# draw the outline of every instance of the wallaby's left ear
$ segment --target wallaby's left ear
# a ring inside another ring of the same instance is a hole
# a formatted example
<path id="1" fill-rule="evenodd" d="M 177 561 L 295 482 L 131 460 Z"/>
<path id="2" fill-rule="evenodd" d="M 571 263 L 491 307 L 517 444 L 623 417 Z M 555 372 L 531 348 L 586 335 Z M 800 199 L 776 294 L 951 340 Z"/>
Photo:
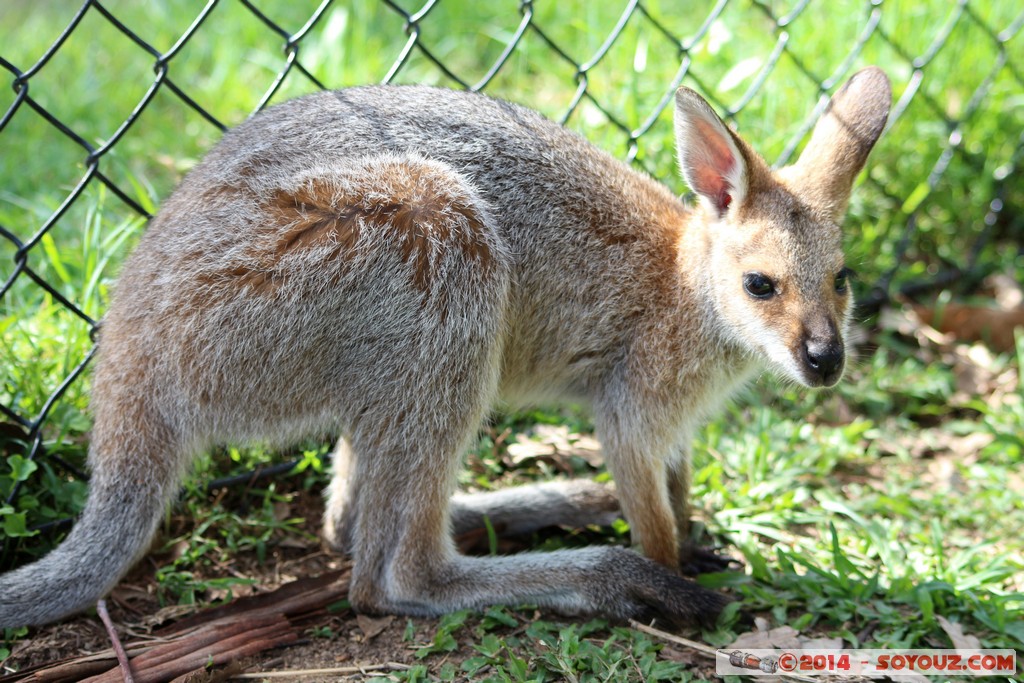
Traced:
<path id="1" fill-rule="evenodd" d="M 748 186 L 748 169 L 743 155 L 732 134 L 706 101 L 694 91 L 682 86 L 676 93 L 675 129 L 677 152 L 681 172 L 689 187 L 698 194 L 703 204 L 718 218 L 722 218 L 730 206 L 739 206 L 743 202 Z"/>
<path id="2" fill-rule="evenodd" d="M 853 183 L 885 126 L 892 100 L 891 86 L 888 78 L 882 70 L 876 67 L 867 67 L 854 74 L 833 97 L 815 128 L 810 141 L 797 162 L 792 166 L 780 170 L 779 174 L 795 192 L 835 221 L 840 222 L 846 210 Z"/>

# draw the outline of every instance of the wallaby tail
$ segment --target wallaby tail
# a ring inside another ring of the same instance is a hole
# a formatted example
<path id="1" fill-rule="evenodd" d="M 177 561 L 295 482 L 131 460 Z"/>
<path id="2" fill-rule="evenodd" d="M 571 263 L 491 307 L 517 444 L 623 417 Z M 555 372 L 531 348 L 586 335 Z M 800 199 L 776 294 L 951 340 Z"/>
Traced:
<path id="1" fill-rule="evenodd" d="M 60 546 L 40 560 L 0 576 L 0 628 L 46 624 L 90 607 L 107 593 L 147 549 L 170 498 L 178 490 L 182 458 L 177 458 L 168 430 L 157 428 L 150 422 L 129 419 L 129 415 L 120 414 L 116 430 L 106 429 L 98 415 L 90 456 L 92 471 L 89 499 L 83 512 L 70 534 Z"/>
<path id="2" fill-rule="evenodd" d="M 458 493 L 452 499 L 451 513 L 453 532 L 456 536 L 486 527 L 485 519 L 499 532 L 511 535 L 531 533 L 545 527 L 559 525 L 578 528 L 593 524 L 602 525 L 611 524 L 620 514 L 619 502 L 611 488 L 590 480 L 578 479 L 538 483 L 479 493 Z"/>

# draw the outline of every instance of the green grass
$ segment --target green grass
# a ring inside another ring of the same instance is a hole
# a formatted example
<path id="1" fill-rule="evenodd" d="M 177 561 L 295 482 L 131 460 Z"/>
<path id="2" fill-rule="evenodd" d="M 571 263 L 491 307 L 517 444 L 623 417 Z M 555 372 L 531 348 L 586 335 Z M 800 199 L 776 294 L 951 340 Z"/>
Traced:
<path id="1" fill-rule="evenodd" d="M 702 579 L 735 592 L 749 609 L 807 633 L 841 636 L 849 647 L 949 647 L 937 617 L 958 621 L 986 647 L 1024 648 L 1023 502 L 1024 410 L 1020 386 L 1024 348 L 995 359 L 993 374 L 1011 377 L 1005 395 L 958 395 L 958 368 L 944 352 L 890 332 L 874 332 L 859 364 L 835 392 L 813 395 L 763 378 L 706 428 L 695 445 L 694 497 L 711 536 L 744 556 L 745 571 Z M 891 75 L 897 98 L 919 89 L 875 150 L 846 220 L 850 261 L 860 274 L 859 295 L 897 264 L 896 284 L 919 281 L 952 264 L 963 264 L 981 231 L 991 231 L 977 258 L 983 273 L 1024 274 L 1020 250 L 1024 185 L 1000 180 L 1010 173 L 1024 123 L 1024 37 L 991 35 L 1010 26 L 1020 10 L 1009 2 L 886 1 L 877 29 L 856 57 L 856 64 L 880 63 Z M 705 36 L 692 41 L 713 2 L 696 2 L 683 13 L 664 0 L 644 4 L 668 31 L 683 38 L 694 64 L 684 83 L 705 92 L 720 109 L 742 102 L 780 38 L 787 48 L 766 81 L 732 121 L 773 162 L 797 138 L 819 95 L 817 83 L 837 71 L 868 23 L 871 9 L 864 1 L 813 2 L 783 29 L 752 3 L 731 2 Z M 599 624 L 539 623 L 529 613 L 500 611 L 531 637 L 508 637 L 496 615 L 463 615 L 442 621 L 410 681 L 480 673 L 494 680 L 633 679 L 663 675 L 684 681 L 691 673 L 654 655 L 658 647 L 643 635 Z M 202 602 L 230 587 L 215 570 L 239 552 L 260 557 L 287 538 L 307 538 L 308 526 L 278 514 L 281 505 L 325 482 L 322 446 L 305 445 L 301 473 L 210 501 L 202 483 L 275 459 L 270 452 L 230 449 L 201 461 L 180 509 L 201 521 L 191 526 L 167 522 L 166 547 L 179 549 L 157 574 L 164 602 Z M 112 136 L 153 82 L 153 59 L 90 9 L 81 26 L 30 83 L 30 95 L 96 148 Z M 237 2 L 222 2 L 169 65 L 169 77 L 226 126 L 238 123 L 255 108 L 283 65 L 282 40 Z M 0 300 L 0 403 L 32 418 L 91 348 L 88 325 L 23 275 Z M 89 317 L 101 317 L 121 260 L 145 227 L 138 214 L 95 180 L 28 255 L 28 265 Z M 565 117 L 578 81 L 577 66 L 594 56 L 621 15 L 616 3 L 536 1 L 533 20 L 573 61 L 557 56 L 532 29 L 485 91 L 533 106 L 556 120 Z M 86 152 L 24 106 L 0 134 L 0 225 L 27 242 L 84 176 Z M 152 213 L 221 132 L 164 88 L 98 167 L 135 202 Z M 301 44 L 299 59 L 320 81 L 332 87 L 383 80 L 406 40 L 402 18 L 374 0 L 333 4 Z M 590 95 L 629 131 L 651 117 L 679 67 L 678 47 L 636 14 L 602 60 L 584 74 Z M 88 488 L 45 459 L 33 465 L 22 459 L 25 443 L 0 441 L 0 501 L 19 480 L 25 483 L 13 505 L 0 507 L 0 535 L 18 540 L 19 561 L 42 554 L 56 541 L 28 530 L 81 509 Z M 443 0 L 420 24 L 423 44 L 467 84 L 482 80 L 520 23 L 519 3 Z M 512 436 L 538 423 L 567 424 L 573 433 L 590 430 L 585 414 L 560 409 L 498 417 L 470 456 L 462 484 L 483 487 L 550 476 L 556 468 L 542 460 L 512 463 L 505 449 Z M 16 0 L 0 6 L 0 56 L 25 71 L 43 53 L 77 9 L 77 0 L 42 3 Z M 161 52 L 171 47 L 204 5 L 195 0 L 107 4 L 120 19 Z M 81 466 L 89 429 L 87 373 L 52 408 L 42 437 L 48 451 Z M 685 190 L 674 168 L 670 108 L 636 142 L 636 161 L 680 193 Z M 586 98 L 566 123 L 619 157 L 628 153 L 630 137 Z M 261 9 L 292 32 L 302 26 L 317 2 L 264 2 Z M 394 81 L 456 85 L 416 50 Z M 294 71 L 271 101 L 281 101 L 316 88 Z M 450 671 L 437 655 L 453 642 L 473 653 Z M 947 40 L 921 67 L 919 85 L 911 59 L 926 55 L 936 35 L 951 24 Z M 0 238 L 0 282 L 13 272 L 15 247 Z M 715 644 L 726 644 L 740 627 L 728 621 L 703 637 Z M 1005 208 L 988 228 L 984 219 L 1000 186 Z M 916 225 L 901 262 L 898 247 L 911 216 Z M 781 17 L 800 3 L 763 2 Z M 603 530 L 605 542 L 622 542 L 626 528 Z M 580 539 L 538 538 L 541 547 L 578 543 Z M 2 88 L 0 112 L 17 100 L 12 88 Z M 581 461 L 570 469 L 603 477 Z M 1001 52 L 1011 66 L 991 72 Z M 974 449 L 957 445 L 982 435 Z M 957 150 L 944 166 L 951 138 Z M 986 83 L 977 108 L 971 98 Z"/>
<path id="2" fill-rule="evenodd" d="M 478 616 L 464 611 L 441 617 L 434 639 L 418 648 L 417 657 L 421 658 L 453 652 L 460 648 L 460 640 L 469 642 L 472 654 L 458 663 L 446 663 L 432 669 L 425 665 L 413 667 L 398 678 L 407 681 L 430 680 L 483 680 L 503 683 L 554 680 L 612 680 L 689 681 L 689 674 L 682 665 L 659 658 L 660 647 L 647 636 L 626 628 L 612 627 L 600 620 L 568 625 L 541 620 L 523 612 L 495 607 Z"/>

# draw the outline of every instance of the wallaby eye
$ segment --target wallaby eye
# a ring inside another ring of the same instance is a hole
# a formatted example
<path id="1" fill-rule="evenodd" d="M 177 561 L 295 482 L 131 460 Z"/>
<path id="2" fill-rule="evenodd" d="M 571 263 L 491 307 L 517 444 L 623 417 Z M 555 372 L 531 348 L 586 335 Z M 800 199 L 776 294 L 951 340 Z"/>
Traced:
<path id="1" fill-rule="evenodd" d="M 852 270 L 844 266 L 835 277 L 834 286 L 836 293 L 841 294 L 845 294 L 848 289 L 848 281 L 854 274 Z"/>
<path id="2" fill-rule="evenodd" d="M 750 296 L 760 299 L 767 299 L 772 297 L 775 293 L 775 286 L 771 279 L 760 273 L 753 272 L 747 273 L 743 276 L 743 285 L 745 290 Z"/>

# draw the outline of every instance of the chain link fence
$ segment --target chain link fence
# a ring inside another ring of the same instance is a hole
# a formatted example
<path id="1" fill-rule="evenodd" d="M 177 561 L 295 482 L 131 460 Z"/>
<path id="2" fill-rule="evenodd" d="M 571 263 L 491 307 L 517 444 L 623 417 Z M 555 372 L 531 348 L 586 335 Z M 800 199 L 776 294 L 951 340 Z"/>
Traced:
<path id="1" fill-rule="evenodd" d="M 795 156 L 835 87 L 861 65 L 876 62 L 892 76 L 896 98 L 889 127 L 851 208 L 851 249 L 865 264 L 858 294 L 865 316 L 896 297 L 952 287 L 968 293 L 992 269 L 1020 271 L 1023 193 L 1018 173 L 1024 152 L 1024 11 L 1013 2 L 884 0 L 718 0 L 714 2 L 592 2 L 547 0 L 481 3 L 447 0 L 325 0 L 318 4 L 240 0 L 171 3 L 69 2 L 35 3 L 13 0 L 0 9 L 0 68 L 11 87 L 0 101 L 0 181 L 0 304 L 5 372 L 0 392 L 0 447 L 7 461 L 0 478 L 0 530 L 5 538 L 1 566 L 35 543 L 33 531 L 65 528 L 67 512 L 36 490 L 55 486 L 68 508 L 84 495 L 83 444 L 87 439 L 80 397 L 110 274 L 136 233 L 187 168 L 230 125 L 274 102 L 312 90 L 368 82 L 421 82 L 485 91 L 533 106 L 684 192 L 673 167 L 670 102 L 679 84 L 694 86 L 778 166 Z"/>

